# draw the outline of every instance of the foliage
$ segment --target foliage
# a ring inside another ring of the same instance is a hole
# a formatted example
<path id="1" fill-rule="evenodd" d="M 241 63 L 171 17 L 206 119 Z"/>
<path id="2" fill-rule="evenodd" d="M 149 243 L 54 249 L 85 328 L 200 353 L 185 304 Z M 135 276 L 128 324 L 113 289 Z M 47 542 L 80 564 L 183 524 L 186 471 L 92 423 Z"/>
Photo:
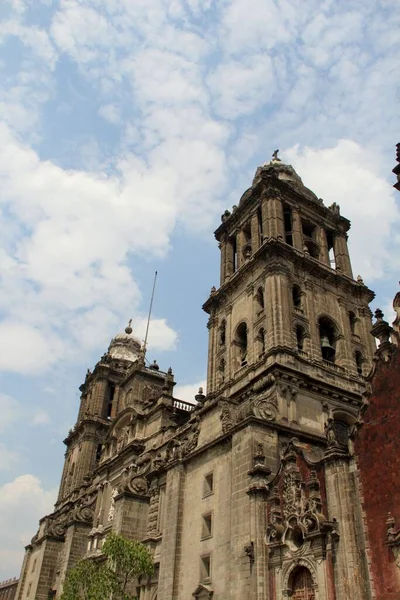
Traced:
<path id="1" fill-rule="evenodd" d="M 126 539 L 122 536 L 111 532 L 107 537 L 102 547 L 102 553 L 108 559 L 99 563 L 89 559 L 84 559 L 78 562 L 76 566 L 68 572 L 64 584 L 61 600 L 134 600 L 135 596 L 128 591 L 141 576 L 151 576 L 154 571 L 152 556 L 145 546 L 138 541 Z"/>
<path id="2" fill-rule="evenodd" d="M 135 597 L 126 592 L 134 581 L 142 576 L 151 576 L 154 571 L 152 556 L 145 546 L 136 540 L 127 540 L 123 536 L 112 533 L 107 536 L 102 548 L 102 552 L 109 558 L 109 562 L 114 574 L 114 590 L 113 599 L 130 600 Z"/>
<path id="3" fill-rule="evenodd" d="M 91 560 L 87 559 L 83 559 L 76 564 L 68 573 L 63 586 L 62 600 L 108 600 L 114 588 L 113 574 L 105 563 L 98 564 Z"/>

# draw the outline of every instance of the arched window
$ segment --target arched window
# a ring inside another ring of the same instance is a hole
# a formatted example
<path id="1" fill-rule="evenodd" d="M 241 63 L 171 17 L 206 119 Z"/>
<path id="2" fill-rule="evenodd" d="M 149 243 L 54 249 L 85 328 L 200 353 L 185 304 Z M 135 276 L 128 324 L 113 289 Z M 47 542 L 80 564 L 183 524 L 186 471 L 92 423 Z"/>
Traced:
<path id="1" fill-rule="evenodd" d="M 356 324 L 357 320 L 356 316 L 354 312 L 350 311 L 349 314 L 349 320 L 351 332 L 353 334 L 357 333 L 356 332 L 355 327 L 356 329 Z"/>
<path id="2" fill-rule="evenodd" d="M 226 359 L 222 358 L 219 364 L 218 371 L 219 369 L 219 378 L 221 385 L 225 380 L 225 360 Z"/>
<path id="3" fill-rule="evenodd" d="M 265 331 L 262 327 L 259 331 L 256 339 L 258 343 L 258 357 L 260 358 L 264 355 L 265 351 Z"/>
<path id="4" fill-rule="evenodd" d="M 320 345 L 321 349 L 321 353 L 324 360 L 334 363 L 336 354 L 336 346 L 337 332 L 336 327 L 330 319 L 326 317 L 322 317 L 319 321 Z"/>
<path id="5" fill-rule="evenodd" d="M 224 321 L 223 319 L 219 328 L 219 342 L 221 346 L 225 345 L 226 341 L 226 323 L 225 318 Z"/>
<path id="6" fill-rule="evenodd" d="M 292 296 L 293 306 L 299 308 L 301 308 L 301 303 L 302 294 L 301 289 L 299 285 L 295 284 L 292 289 Z"/>
<path id="7" fill-rule="evenodd" d="M 291 580 L 291 596 L 292 600 L 315 600 L 315 592 L 312 577 L 310 571 L 305 567 L 298 567 L 293 573 Z"/>
<path id="8" fill-rule="evenodd" d="M 283 213 L 284 217 L 285 240 L 286 243 L 292 246 L 293 246 L 293 234 L 292 211 L 290 207 L 286 205 L 285 204 Z"/>
<path id="9" fill-rule="evenodd" d="M 261 313 L 264 309 L 265 305 L 264 302 L 264 292 L 263 290 L 260 286 L 257 291 L 255 296 L 256 306 L 256 311 L 257 315 Z"/>
<path id="10" fill-rule="evenodd" d="M 247 334 L 247 328 L 246 323 L 243 322 L 237 327 L 235 340 L 237 363 L 238 361 L 239 366 L 245 366 L 247 363 L 247 353 L 248 349 Z"/>
<path id="11" fill-rule="evenodd" d="M 354 357 L 355 355 L 355 360 L 357 369 L 357 373 L 361 375 L 363 374 L 363 370 L 362 368 L 364 360 L 362 353 L 360 351 L 356 351 Z"/>
<path id="12" fill-rule="evenodd" d="M 304 343 L 305 333 L 304 329 L 301 325 L 297 325 L 296 328 L 296 337 L 297 347 L 298 351 L 303 351 L 304 347 Z"/>

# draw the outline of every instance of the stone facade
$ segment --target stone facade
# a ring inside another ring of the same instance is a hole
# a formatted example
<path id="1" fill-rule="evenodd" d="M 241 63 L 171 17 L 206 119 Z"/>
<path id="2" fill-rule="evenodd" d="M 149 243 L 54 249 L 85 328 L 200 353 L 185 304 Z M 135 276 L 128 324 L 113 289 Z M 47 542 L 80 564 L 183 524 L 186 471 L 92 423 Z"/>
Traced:
<path id="1" fill-rule="evenodd" d="M 0 600 L 14 600 L 15 598 L 18 584 L 18 580 L 16 578 L 12 579 L 0 582 Z"/>
<path id="2" fill-rule="evenodd" d="M 83 556 L 98 557 L 105 535 L 112 530 L 146 543 L 153 553 L 156 570 L 153 580 L 138 583 L 139 600 L 229 599 L 364 600 L 375 598 L 371 570 L 370 542 L 360 501 L 360 465 L 354 453 L 354 441 L 367 407 L 371 388 L 367 377 L 374 365 L 375 347 L 369 303 L 374 296 L 359 277 L 354 280 L 347 245 L 348 220 L 341 216 L 338 204 L 328 207 L 304 185 L 294 170 L 275 156 L 271 162 L 257 169 L 252 185 L 231 212 L 226 211 L 215 234 L 221 250 L 221 287 L 213 289 L 203 308 L 209 315 L 209 340 L 207 396 L 200 389 L 194 406 L 173 397 L 173 371 L 162 372 L 156 363 L 146 367 L 145 356 L 130 326 L 115 338 L 80 388 L 82 393 L 77 422 L 65 440 L 67 449 L 58 499 L 53 513 L 42 519 L 38 531 L 27 548 L 17 592 L 18 600 L 59 598 L 65 573 Z M 398 535 L 393 524 L 389 535 Z"/>

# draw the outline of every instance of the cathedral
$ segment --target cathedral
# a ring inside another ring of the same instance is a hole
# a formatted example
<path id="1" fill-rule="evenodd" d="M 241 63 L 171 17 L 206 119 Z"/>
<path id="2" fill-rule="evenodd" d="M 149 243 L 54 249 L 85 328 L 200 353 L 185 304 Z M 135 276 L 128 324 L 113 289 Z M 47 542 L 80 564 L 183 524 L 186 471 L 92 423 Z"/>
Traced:
<path id="1" fill-rule="evenodd" d="M 303 182 L 294 169 L 279 159 L 277 150 L 270 161 L 257 169 L 252 184 L 231 211 L 225 210 L 215 234 L 220 250 L 220 282 L 203 305 L 208 321 L 207 394 L 200 388 L 193 405 L 174 397 L 174 372 L 147 363 L 143 347 L 130 325 L 115 337 L 95 367 L 86 373 L 76 422 L 65 439 L 66 451 L 58 498 L 52 513 L 43 517 L 26 551 L 15 597 L 19 600 L 60 598 L 65 573 L 82 557 L 101 557 L 103 539 L 111 531 L 145 543 L 154 557 L 155 573 L 151 579 L 137 582 L 138 600 L 282 600 L 394 600 L 400 598 L 400 554 L 399 507 L 392 492 L 398 470 L 383 460 L 379 451 L 400 417 L 393 400 L 398 388 L 394 383 L 388 392 L 388 370 L 392 364 L 400 365 L 397 349 L 399 327 L 390 327 L 379 309 L 373 324 L 369 304 L 375 296 L 359 276 L 354 277 L 347 243 L 350 224 L 336 203 L 328 207 Z M 379 407 L 374 407 L 371 384 L 371 377 L 378 377 L 378 396 L 395 414 L 377 439 Z M 379 489 L 379 478 L 389 486 L 386 490 Z M 400 316 L 400 294 L 394 306 Z"/>

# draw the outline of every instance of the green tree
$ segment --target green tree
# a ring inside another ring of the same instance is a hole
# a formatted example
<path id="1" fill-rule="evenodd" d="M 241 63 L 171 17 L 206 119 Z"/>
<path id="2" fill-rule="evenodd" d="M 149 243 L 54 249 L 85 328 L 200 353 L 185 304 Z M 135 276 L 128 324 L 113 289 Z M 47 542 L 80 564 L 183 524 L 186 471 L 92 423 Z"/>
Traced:
<path id="1" fill-rule="evenodd" d="M 107 536 L 102 548 L 102 553 L 107 559 L 101 562 L 88 559 L 83 559 L 67 573 L 63 588 L 62 600 L 135 600 L 136 596 L 131 592 L 136 580 L 143 576 L 151 576 L 154 571 L 152 556 L 144 545 L 134 540 L 127 540 L 123 536 L 112 533 Z"/>

